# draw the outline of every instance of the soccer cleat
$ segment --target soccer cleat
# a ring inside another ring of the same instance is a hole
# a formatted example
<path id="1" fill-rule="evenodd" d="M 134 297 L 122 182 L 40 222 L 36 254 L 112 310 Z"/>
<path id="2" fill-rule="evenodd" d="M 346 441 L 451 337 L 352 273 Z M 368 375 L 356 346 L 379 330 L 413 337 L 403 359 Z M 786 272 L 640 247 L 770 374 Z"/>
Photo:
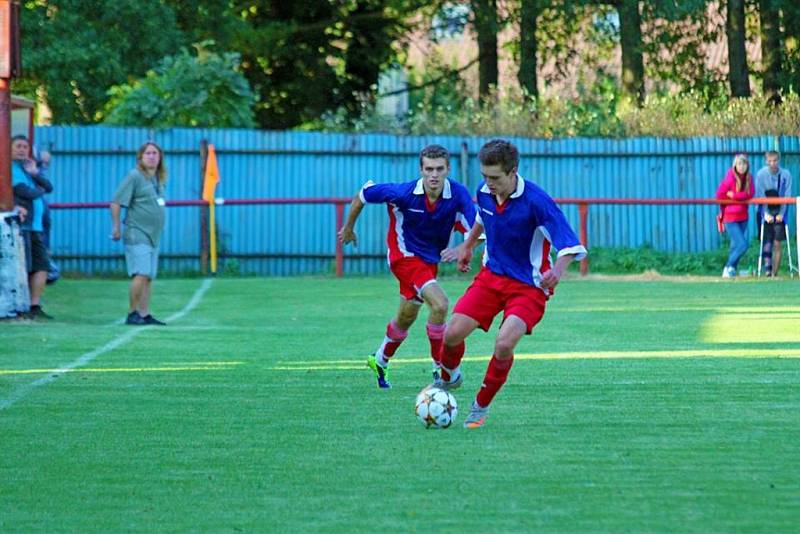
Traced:
<path id="1" fill-rule="evenodd" d="M 457 377 L 453 380 L 448 381 L 440 377 L 438 384 L 435 380 L 434 385 L 445 390 L 453 390 L 457 389 L 462 385 L 463 381 L 463 374 L 459 373 Z"/>
<path id="2" fill-rule="evenodd" d="M 482 408 L 477 403 L 477 401 L 473 401 L 470 412 L 464 422 L 463 427 L 469 429 L 476 429 L 484 426 L 489 409 L 489 407 Z"/>
<path id="3" fill-rule="evenodd" d="M 148 316 L 141 317 L 145 324 L 150 325 L 155 325 L 166 326 L 166 323 L 159 320 L 155 318 L 150 314 L 146 315 Z"/>
<path id="4" fill-rule="evenodd" d="M 441 383 L 442 381 L 440 369 L 440 367 L 434 363 L 432 371 L 433 384 L 436 385 Z"/>
<path id="5" fill-rule="evenodd" d="M 129 313 L 124 324 L 129 325 L 143 325 L 147 324 L 141 316 L 138 311 L 134 311 Z"/>
<path id="6" fill-rule="evenodd" d="M 377 380 L 378 387 L 382 389 L 387 389 L 391 388 L 391 384 L 388 380 L 388 369 L 379 365 L 377 362 L 375 355 L 370 355 L 367 360 L 367 364 L 375 373 Z"/>

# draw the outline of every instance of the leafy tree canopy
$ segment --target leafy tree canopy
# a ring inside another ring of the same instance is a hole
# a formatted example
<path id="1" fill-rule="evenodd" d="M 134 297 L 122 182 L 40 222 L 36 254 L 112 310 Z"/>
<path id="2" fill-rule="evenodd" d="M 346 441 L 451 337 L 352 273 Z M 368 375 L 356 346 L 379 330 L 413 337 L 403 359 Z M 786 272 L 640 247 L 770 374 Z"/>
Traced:
<path id="1" fill-rule="evenodd" d="M 116 0 L 102 3 L 102 8 L 96 3 L 83 0 L 38 0 L 24 2 L 21 17 L 23 71 L 28 87 L 42 86 L 55 123 L 90 123 L 102 120 L 108 89 L 113 85 L 129 82 L 142 75 L 165 55 L 177 52 L 183 41 L 183 34 L 177 26 L 173 11 L 158 0 Z"/>
<path id="2" fill-rule="evenodd" d="M 256 99 L 246 79 L 239 71 L 239 55 L 235 53 L 215 54 L 200 46 L 196 56 L 184 49 L 178 55 L 165 57 L 154 70 L 148 72 L 145 77 L 131 84 L 125 84 L 112 88 L 110 92 L 111 98 L 106 108 L 106 122 L 111 124 L 156 127 L 183 126 L 253 128 L 255 123 L 252 109 Z"/>

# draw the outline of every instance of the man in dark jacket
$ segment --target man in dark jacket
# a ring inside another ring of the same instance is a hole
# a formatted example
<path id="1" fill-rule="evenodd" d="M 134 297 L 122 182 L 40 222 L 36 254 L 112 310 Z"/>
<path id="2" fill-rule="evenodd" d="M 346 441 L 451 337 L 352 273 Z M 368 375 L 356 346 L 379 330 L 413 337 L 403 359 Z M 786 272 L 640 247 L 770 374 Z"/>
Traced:
<path id="1" fill-rule="evenodd" d="M 31 301 L 31 307 L 27 317 L 31 319 L 53 319 L 41 308 L 41 298 L 47 279 L 50 262 L 49 254 L 44 239 L 44 228 L 45 202 L 43 196 L 53 191 L 52 185 L 45 177 L 37 162 L 30 158 L 30 142 L 23 136 L 15 136 L 12 140 L 11 152 L 13 161 L 12 166 L 12 181 L 15 204 L 26 208 L 28 215 L 21 228 L 26 250 L 26 263 Z"/>

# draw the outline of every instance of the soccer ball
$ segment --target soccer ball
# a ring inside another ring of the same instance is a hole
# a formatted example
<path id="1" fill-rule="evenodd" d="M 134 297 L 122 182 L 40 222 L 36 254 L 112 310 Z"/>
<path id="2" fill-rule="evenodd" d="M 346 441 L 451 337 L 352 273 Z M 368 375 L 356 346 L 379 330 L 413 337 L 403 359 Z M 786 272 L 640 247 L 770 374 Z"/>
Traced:
<path id="1" fill-rule="evenodd" d="M 448 428 L 455 421 L 458 409 L 455 397 L 447 391 L 434 386 L 429 386 L 424 389 L 417 395 L 415 409 L 415 413 L 421 424 L 427 428 L 442 429 Z"/>

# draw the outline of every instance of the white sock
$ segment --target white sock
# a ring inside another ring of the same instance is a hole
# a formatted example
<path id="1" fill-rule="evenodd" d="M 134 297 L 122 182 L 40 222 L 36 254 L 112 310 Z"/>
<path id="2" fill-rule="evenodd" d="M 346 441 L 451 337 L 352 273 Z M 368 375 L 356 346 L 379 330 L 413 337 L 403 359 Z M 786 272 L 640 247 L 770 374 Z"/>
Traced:
<path id="1" fill-rule="evenodd" d="M 457 367 L 451 370 L 443 366 L 442 367 L 450 376 L 450 382 L 451 382 L 457 379 L 460 374 L 460 363 Z"/>
<path id="2" fill-rule="evenodd" d="M 387 343 L 394 341 L 386 335 L 381 345 L 375 354 L 376 362 L 382 367 L 386 368 L 388 365 L 388 360 L 385 356 L 384 349 Z"/>

